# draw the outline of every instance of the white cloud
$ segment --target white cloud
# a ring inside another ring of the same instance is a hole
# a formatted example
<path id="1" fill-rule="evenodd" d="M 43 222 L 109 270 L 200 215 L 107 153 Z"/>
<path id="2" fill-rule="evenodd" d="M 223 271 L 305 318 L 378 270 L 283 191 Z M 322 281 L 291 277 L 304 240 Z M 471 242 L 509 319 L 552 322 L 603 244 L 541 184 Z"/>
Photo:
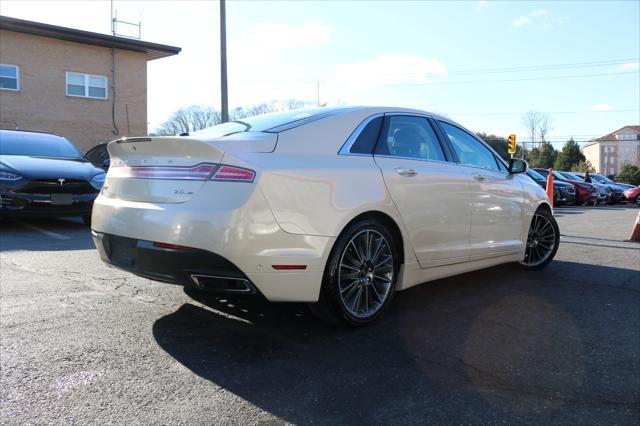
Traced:
<path id="1" fill-rule="evenodd" d="M 264 22 L 254 25 L 243 37 L 243 44 L 249 45 L 263 49 L 286 49 L 300 47 L 315 47 L 323 45 L 329 42 L 333 28 L 318 22 L 305 22 L 300 25 L 293 25 L 278 23 Z"/>
<path id="2" fill-rule="evenodd" d="M 228 52 L 230 106 L 244 106 L 272 100 L 280 100 L 292 98 L 307 100 L 316 98 L 316 82 L 301 81 L 301 77 L 313 72 L 309 70 L 299 51 L 304 49 L 306 55 L 323 54 L 314 49 L 324 49 L 331 41 L 332 27 L 317 21 L 308 21 L 297 24 L 292 24 L 277 22 L 260 22 L 253 25 L 235 38 L 230 38 Z"/>
<path id="3" fill-rule="evenodd" d="M 625 63 L 620 65 L 619 68 L 625 70 L 636 70 L 640 69 L 640 62 L 636 61 L 637 62 L 631 62 Z"/>
<path id="4" fill-rule="evenodd" d="M 322 99 L 333 104 L 347 103 L 352 104 L 383 104 L 396 103 L 408 106 L 416 106 L 416 100 L 405 91 L 410 89 L 399 85 L 412 84 L 420 85 L 429 83 L 434 77 L 447 75 L 447 67 L 441 62 L 437 60 L 418 55 L 385 54 L 358 62 L 336 65 L 333 77 L 330 81 L 321 82 Z M 415 97 L 424 102 L 424 91 L 419 87 L 415 87 L 410 93 L 423 93 Z"/>
<path id="5" fill-rule="evenodd" d="M 446 75 L 447 71 L 446 66 L 437 60 L 415 55 L 383 55 L 366 61 L 348 64 L 343 64 L 336 67 L 335 74 L 336 78 L 339 82 L 367 86 L 379 84 L 410 83 L 427 83 L 430 75 Z"/>
<path id="6" fill-rule="evenodd" d="M 552 29 L 565 23 L 569 18 L 566 16 L 557 16 L 545 9 L 537 9 L 525 15 L 518 16 L 513 22 L 513 26 L 519 28 L 524 26 L 534 24 L 537 28 L 548 29 Z"/>
<path id="7" fill-rule="evenodd" d="M 607 103 L 601 103 L 591 106 L 591 110 L 596 111 L 608 111 L 612 109 L 611 105 Z"/>
<path id="8" fill-rule="evenodd" d="M 531 23 L 531 20 L 525 16 L 523 15 L 520 16 L 514 20 L 513 25 L 516 27 L 521 27 L 525 25 L 527 25 Z"/>
<path id="9" fill-rule="evenodd" d="M 537 9 L 530 13 L 531 16 L 534 17 L 546 17 L 550 16 L 550 14 L 547 10 L 543 9 Z"/>

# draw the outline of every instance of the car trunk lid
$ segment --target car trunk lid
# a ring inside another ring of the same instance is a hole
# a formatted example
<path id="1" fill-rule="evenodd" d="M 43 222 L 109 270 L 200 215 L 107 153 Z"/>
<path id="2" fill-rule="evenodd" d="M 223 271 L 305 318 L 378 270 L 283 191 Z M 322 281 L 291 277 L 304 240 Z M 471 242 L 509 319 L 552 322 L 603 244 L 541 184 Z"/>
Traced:
<path id="1" fill-rule="evenodd" d="M 188 201 L 196 194 L 210 177 L 221 168 L 225 152 L 235 153 L 273 152 L 278 136 L 274 134 L 245 132 L 240 135 L 234 135 L 210 141 L 201 140 L 190 137 L 160 137 L 126 138 L 109 143 L 108 147 L 111 163 L 102 193 L 107 197 L 133 201 L 160 203 L 179 203 Z"/>

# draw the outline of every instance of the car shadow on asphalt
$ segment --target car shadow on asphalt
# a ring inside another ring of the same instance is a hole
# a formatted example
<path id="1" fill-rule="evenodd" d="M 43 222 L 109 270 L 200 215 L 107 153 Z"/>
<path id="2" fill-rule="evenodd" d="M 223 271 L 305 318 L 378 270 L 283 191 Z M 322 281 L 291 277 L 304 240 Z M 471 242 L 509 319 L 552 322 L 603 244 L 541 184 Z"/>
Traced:
<path id="1" fill-rule="evenodd" d="M 508 423 L 545 421 L 579 423 L 617 422 L 626 423 L 638 416 L 640 355 L 629 348 L 640 347 L 640 319 L 637 313 L 640 290 L 634 270 L 558 261 L 541 271 L 525 272 L 513 265 L 505 265 L 436 281 L 398 293 L 390 309 L 373 325 L 356 329 L 331 327 L 318 322 L 303 305 L 234 300 L 188 291 L 198 304 L 188 303 L 154 323 L 153 334 L 159 346 L 190 371 L 284 420 L 295 423 L 345 424 L 418 423 L 476 423 L 499 419 Z M 617 333 L 612 333 L 606 323 L 618 325 Z M 612 368 L 610 364 L 627 366 L 623 369 Z"/>

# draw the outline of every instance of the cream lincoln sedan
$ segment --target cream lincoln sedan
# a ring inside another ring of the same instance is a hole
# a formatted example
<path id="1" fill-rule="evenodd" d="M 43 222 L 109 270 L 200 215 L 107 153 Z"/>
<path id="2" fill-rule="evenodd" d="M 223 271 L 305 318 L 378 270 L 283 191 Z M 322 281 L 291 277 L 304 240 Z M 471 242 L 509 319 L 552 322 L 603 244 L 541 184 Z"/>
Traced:
<path id="1" fill-rule="evenodd" d="M 518 262 L 526 269 L 541 268 L 552 260 L 559 246 L 559 231 L 546 193 L 526 173 L 526 162 L 514 159 L 508 164 L 473 133 L 445 117 L 417 110 L 373 107 L 335 107 L 269 114 L 221 124 L 186 136 L 122 138 L 107 145 L 112 162 L 104 186 L 93 207 L 92 234 L 102 260 L 111 265 L 150 279 L 228 294 L 258 295 L 274 302 L 309 302 L 313 313 L 330 322 L 361 326 L 377 318 L 391 303 L 394 293 L 424 282 L 508 262 Z"/>

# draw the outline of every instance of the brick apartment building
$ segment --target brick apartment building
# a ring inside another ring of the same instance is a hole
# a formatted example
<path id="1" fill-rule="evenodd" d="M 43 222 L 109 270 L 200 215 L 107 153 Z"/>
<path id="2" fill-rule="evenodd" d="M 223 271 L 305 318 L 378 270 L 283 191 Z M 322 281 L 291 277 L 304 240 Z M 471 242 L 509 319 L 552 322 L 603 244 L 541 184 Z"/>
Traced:
<path id="1" fill-rule="evenodd" d="M 588 142 L 583 148 L 583 152 L 587 160 L 589 160 L 598 173 L 605 175 L 617 175 L 625 164 L 630 164 L 640 166 L 640 126 L 636 125 L 629 125 L 621 128 L 611 133 Z"/>
<path id="2" fill-rule="evenodd" d="M 68 138 L 83 152 L 99 143 L 130 135 L 143 135 L 147 133 L 147 61 L 179 54 L 181 49 L 176 47 L 0 16 L 0 128 L 30 130 L 54 133 Z"/>

